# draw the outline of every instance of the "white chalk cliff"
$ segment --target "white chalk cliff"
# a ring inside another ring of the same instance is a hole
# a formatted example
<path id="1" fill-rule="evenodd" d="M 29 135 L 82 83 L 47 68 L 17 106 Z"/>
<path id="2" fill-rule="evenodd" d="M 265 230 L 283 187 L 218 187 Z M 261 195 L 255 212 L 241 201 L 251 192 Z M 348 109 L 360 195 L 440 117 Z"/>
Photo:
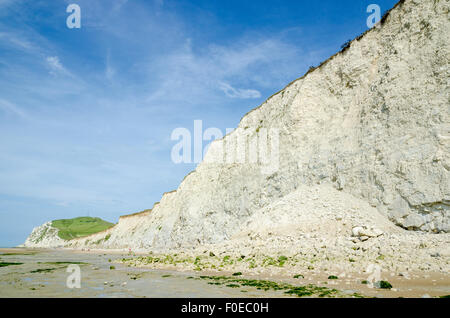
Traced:
<path id="1" fill-rule="evenodd" d="M 308 215 L 314 220 L 316 211 L 334 221 L 334 216 L 340 213 L 357 222 L 360 214 L 383 231 L 416 230 L 435 233 L 450 233 L 450 160 L 449 39 L 449 0 L 406 0 L 398 3 L 378 25 L 353 41 L 348 47 L 292 83 L 243 117 L 237 129 L 222 139 L 212 142 L 204 161 L 184 179 L 177 190 L 164 195 L 151 211 L 121 218 L 116 226 L 101 233 L 65 242 L 68 247 L 157 249 L 164 250 L 224 242 L 246 231 L 277 227 L 277 221 L 284 225 L 307 224 Z M 276 169 L 267 172 L 262 164 L 248 163 L 220 163 L 225 155 L 220 149 L 227 149 L 245 134 L 249 140 L 263 129 L 279 131 L 279 153 Z M 319 208 L 303 197 L 309 188 L 318 190 L 315 200 L 325 203 Z M 339 202 L 339 207 L 333 206 L 333 202 Z M 307 231 L 307 225 L 298 229 Z"/>
<path id="2" fill-rule="evenodd" d="M 32 232 L 26 240 L 23 246 L 30 247 L 37 247 L 42 248 L 63 246 L 68 242 L 62 239 L 58 236 L 58 229 L 53 227 L 51 222 L 47 222 L 40 226 L 34 228 Z"/>

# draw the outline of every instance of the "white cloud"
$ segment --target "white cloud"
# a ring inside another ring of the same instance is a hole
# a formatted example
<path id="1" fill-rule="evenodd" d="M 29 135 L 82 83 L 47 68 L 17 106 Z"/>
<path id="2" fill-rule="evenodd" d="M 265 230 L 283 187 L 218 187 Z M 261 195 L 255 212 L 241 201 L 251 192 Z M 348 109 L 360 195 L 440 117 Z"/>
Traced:
<path id="1" fill-rule="evenodd" d="M 257 90 L 249 89 L 236 89 L 230 85 L 226 83 L 221 82 L 220 84 L 219 82 L 219 87 L 228 97 L 235 98 L 249 99 L 252 98 L 259 98 L 261 97 L 261 93 Z"/>
<path id="2" fill-rule="evenodd" d="M 111 63 L 111 58 L 109 50 L 106 57 L 105 78 L 106 77 L 110 82 L 116 74 L 116 70 L 114 68 Z"/>
<path id="3" fill-rule="evenodd" d="M 112 6 L 112 11 L 116 12 L 121 10 L 123 6 L 127 4 L 128 2 L 128 0 L 116 0 Z"/>
<path id="4" fill-rule="evenodd" d="M 107 65 L 105 72 L 105 77 L 109 80 L 111 81 L 113 78 L 115 74 L 115 69 L 114 69 L 109 65 Z"/>
<path id="5" fill-rule="evenodd" d="M 46 61 L 48 65 L 50 68 L 50 73 L 54 75 L 58 73 L 65 74 L 69 74 L 69 73 L 65 68 L 60 61 L 58 56 L 50 56 L 46 58 Z"/>
<path id="6" fill-rule="evenodd" d="M 2 99 L 0 99 L 0 109 L 6 112 L 14 114 L 22 118 L 27 118 L 27 114 L 20 108 L 14 104 L 6 100 Z"/>
<path id="7" fill-rule="evenodd" d="M 4 39 L 6 41 L 14 47 L 25 51 L 30 51 L 34 49 L 34 46 L 26 39 L 22 38 L 16 34 L 13 34 L 5 32 L 0 32 L 0 39 Z M 4 45 L 7 42 L 3 42 Z"/>
<path id="8" fill-rule="evenodd" d="M 261 97 L 260 89 L 272 88 L 275 84 L 280 87 L 292 80 L 292 74 L 298 75 L 294 67 L 302 63 L 301 53 L 298 48 L 275 38 L 266 39 L 254 38 L 243 38 L 232 45 L 225 46 L 213 45 L 197 50 L 191 40 L 187 39 L 183 45 L 173 50 L 171 54 L 152 60 L 148 72 L 154 79 L 156 74 L 159 78 L 157 86 L 149 96 L 148 101 L 165 100 L 170 99 L 195 103 L 206 99 L 210 100 L 221 97 L 216 93 L 218 88 L 225 93 L 227 97 L 248 99 Z"/>

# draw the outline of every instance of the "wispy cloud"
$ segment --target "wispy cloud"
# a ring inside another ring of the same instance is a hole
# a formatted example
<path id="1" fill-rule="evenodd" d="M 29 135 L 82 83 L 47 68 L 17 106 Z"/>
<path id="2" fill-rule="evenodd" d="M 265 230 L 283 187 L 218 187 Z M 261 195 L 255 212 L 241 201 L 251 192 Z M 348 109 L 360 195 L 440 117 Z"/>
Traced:
<path id="1" fill-rule="evenodd" d="M 257 90 L 249 89 L 237 89 L 226 83 L 221 82 L 220 84 L 219 82 L 219 87 L 228 97 L 235 98 L 249 99 L 254 98 L 259 98 L 261 97 L 261 93 Z"/>
<path id="2" fill-rule="evenodd" d="M 34 47 L 32 43 L 26 39 L 23 38 L 16 34 L 14 34 L 6 32 L 0 32 L 0 39 L 5 41 L 3 43 L 4 45 L 8 43 L 10 45 L 14 47 L 25 51 L 29 51 L 33 49 Z"/>
<path id="3" fill-rule="evenodd" d="M 2 99 L 0 99 L 0 110 L 1 110 L 7 113 L 13 114 L 20 117 L 24 119 L 28 118 L 28 116 L 21 108 L 14 104 L 6 100 Z"/>
<path id="4" fill-rule="evenodd" d="M 60 61 L 58 56 L 48 56 L 46 59 L 47 64 L 50 70 L 50 74 L 55 75 L 59 74 L 70 75 L 70 72 L 64 67 Z"/>
<path id="5" fill-rule="evenodd" d="M 106 58 L 105 76 L 109 81 L 113 81 L 112 80 L 116 72 L 113 66 L 112 67 L 111 56 L 109 49 Z"/>
<path id="6" fill-rule="evenodd" d="M 120 11 L 124 5 L 125 6 L 128 2 L 128 0 L 117 0 L 111 5 L 113 5 L 112 10 L 114 12 Z"/>
<path id="7" fill-rule="evenodd" d="M 247 99 L 261 97 L 260 89 L 271 87 L 276 83 L 282 85 L 290 80 L 289 74 L 297 74 L 292 71 L 292 66 L 301 63 L 301 51 L 297 48 L 276 38 L 266 39 L 257 38 L 252 40 L 244 37 L 229 46 L 223 46 L 211 43 L 207 48 L 196 49 L 190 38 L 182 46 L 174 49 L 172 53 L 152 61 L 149 67 L 149 73 L 161 77 L 159 83 L 150 95 L 148 100 L 153 101 L 163 98 L 167 100 L 183 100 L 200 101 L 206 98 L 211 99 L 219 98 L 216 92 L 221 91 L 228 97 Z"/>

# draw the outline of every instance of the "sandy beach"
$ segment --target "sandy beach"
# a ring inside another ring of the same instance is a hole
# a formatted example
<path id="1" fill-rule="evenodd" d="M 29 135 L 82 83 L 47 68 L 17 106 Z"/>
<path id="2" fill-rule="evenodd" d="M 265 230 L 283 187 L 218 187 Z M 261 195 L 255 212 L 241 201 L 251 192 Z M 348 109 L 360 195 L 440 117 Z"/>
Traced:
<path id="1" fill-rule="evenodd" d="M 132 268 L 114 263 L 114 260 L 126 256 L 116 252 L 75 252 L 77 251 L 7 248 L 9 249 L 0 249 L 0 262 L 19 263 L 24 264 L 0 267 L 0 297 L 53 297 L 57 298 L 64 297 L 126 297 L 211 297 L 215 298 L 242 297 L 274 297 L 279 296 L 274 293 L 252 290 L 245 292 L 231 288 L 213 286 L 200 279 L 192 279 L 190 273 L 146 269 Z M 71 289 L 66 286 L 66 281 L 70 273 L 66 272 L 69 263 L 80 263 L 81 275 L 81 289 L 75 288 Z M 116 269 L 109 269 L 112 265 Z"/>
<path id="2" fill-rule="evenodd" d="M 264 290 L 249 286 L 225 283 L 221 284 L 213 282 L 207 277 L 222 276 L 230 280 L 237 279 L 232 272 L 196 271 L 170 267 L 155 269 L 148 266 L 131 266 L 120 261 L 124 258 L 140 257 L 121 251 L 80 251 L 12 248 L 14 249 L 0 249 L 0 263 L 13 265 L 0 267 L 0 297 L 114 297 L 222 297 L 226 298 L 241 297 L 294 297 L 279 290 Z M 360 282 L 365 276 L 354 274 L 334 280 L 329 280 L 326 273 L 305 274 L 302 278 L 294 278 L 283 275 L 254 275 L 243 273 L 239 280 L 261 280 L 296 286 L 304 286 L 310 284 L 340 291 L 337 297 L 351 297 L 355 293 L 367 297 L 438 297 L 450 294 L 450 276 L 442 273 L 410 273 L 409 277 L 386 277 L 394 287 L 390 290 L 371 288 Z M 71 264 L 79 265 L 81 272 L 81 288 L 68 288 L 66 282 L 69 275 L 66 268 Z"/>

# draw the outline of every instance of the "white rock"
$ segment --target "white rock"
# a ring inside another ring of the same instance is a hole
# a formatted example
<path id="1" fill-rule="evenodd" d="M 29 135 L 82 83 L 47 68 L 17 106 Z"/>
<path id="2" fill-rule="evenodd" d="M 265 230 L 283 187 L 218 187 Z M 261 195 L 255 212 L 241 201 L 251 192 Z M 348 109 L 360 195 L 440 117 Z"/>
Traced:
<path id="1" fill-rule="evenodd" d="M 378 229 L 373 229 L 361 228 L 363 229 L 359 230 L 359 235 L 362 236 L 373 237 L 377 237 L 383 234 L 383 231 L 382 231 Z"/>
<path id="2" fill-rule="evenodd" d="M 366 241 L 370 238 L 367 236 L 360 236 L 359 239 L 364 242 L 365 241 Z"/>
<path id="3" fill-rule="evenodd" d="M 362 230 L 363 232 L 364 228 L 362 227 L 356 226 L 358 227 L 353 227 L 352 230 L 352 236 L 357 237 L 359 237 Z"/>
<path id="4" fill-rule="evenodd" d="M 425 218 L 420 215 L 413 213 L 415 214 L 411 214 L 406 217 L 403 223 L 403 226 L 406 228 L 417 229 L 421 227 L 425 222 Z"/>

